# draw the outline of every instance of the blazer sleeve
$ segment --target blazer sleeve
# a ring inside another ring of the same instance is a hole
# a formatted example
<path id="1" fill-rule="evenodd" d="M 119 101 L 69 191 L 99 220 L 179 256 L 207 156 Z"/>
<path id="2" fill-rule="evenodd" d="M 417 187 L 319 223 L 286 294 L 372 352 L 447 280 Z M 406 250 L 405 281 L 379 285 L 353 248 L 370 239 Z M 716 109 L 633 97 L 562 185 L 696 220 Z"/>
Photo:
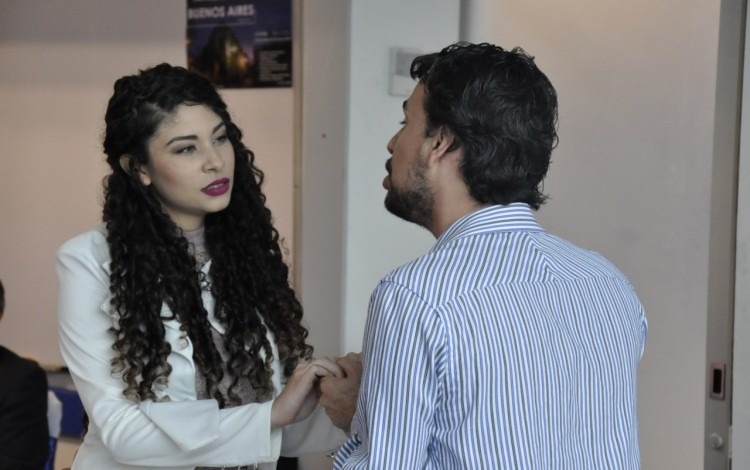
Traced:
<path id="1" fill-rule="evenodd" d="M 124 384 L 121 378 L 113 376 L 111 368 L 113 337 L 109 331 L 113 324 L 108 311 L 109 293 L 108 248 L 102 231 L 94 231 L 67 242 L 56 254 L 56 270 L 59 284 L 58 301 L 58 314 L 60 349 L 93 427 L 98 430 L 102 442 L 115 461 L 125 464 L 154 467 L 169 466 L 214 466 L 247 464 L 276 461 L 279 457 L 282 430 L 271 431 L 270 418 L 272 402 L 245 405 L 221 410 L 215 400 L 190 400 L 166 402 L 133 402 L 123 395 Z M 189 360 L 187 367 L 194 367 Z"/>
<path id="2" fill-rule="evenodd" d="M 338 449 L 346 439 L 346 434 L 332 424 L 323 407 L 318 406 L 310 416 L 304 420 L 284 427 L 281 451 L 281 455 L 292 457 L 315 453 L 325 452 L 329 453 Z"/>

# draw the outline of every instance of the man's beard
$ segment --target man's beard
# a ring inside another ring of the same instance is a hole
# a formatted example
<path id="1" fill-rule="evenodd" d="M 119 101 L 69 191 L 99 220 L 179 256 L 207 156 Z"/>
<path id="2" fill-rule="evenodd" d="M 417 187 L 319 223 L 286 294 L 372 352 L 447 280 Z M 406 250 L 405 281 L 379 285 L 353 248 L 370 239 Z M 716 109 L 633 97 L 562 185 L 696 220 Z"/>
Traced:
<path id="1" fill-rule="evenodd" d="M 407 221 L 412 222 L 429 229 L 432 224 L 432 212 L 434 204 L 434 195 L 424 176 L 424 169 L 418 162 L 413 169 L 412 174 L 412 187 L 403 189 L 395 188 L 391 180 L 390 187 L 385 198 L 385 208 L 394 215 Z"/>

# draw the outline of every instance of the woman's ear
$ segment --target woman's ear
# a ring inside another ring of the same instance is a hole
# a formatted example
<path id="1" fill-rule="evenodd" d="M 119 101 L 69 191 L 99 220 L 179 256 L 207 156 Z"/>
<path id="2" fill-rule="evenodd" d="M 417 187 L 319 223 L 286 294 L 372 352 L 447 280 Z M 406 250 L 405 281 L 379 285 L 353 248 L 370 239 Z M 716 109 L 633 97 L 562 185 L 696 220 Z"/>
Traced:
<path id="1" fill-rule="evenodd" d="M 131 174 L 131 173 L 134 168 L 137 170 L 139 178 L 141 182 L 144 186 L 148 186 L 152 183 L 150 177 L 143 167 L 135 162 L 134 158 L 129 154 L 124 154 L 119 158 L 119 163 L 121 167 L 127 174 Z"/>
<path id="2" fill-rule="evenodd" d="M 130 154 L 123 154 L 119 159 L 119 164 L 122 169 L 125 173 L 130 174 L 131 171 L 132 157 Z"/>

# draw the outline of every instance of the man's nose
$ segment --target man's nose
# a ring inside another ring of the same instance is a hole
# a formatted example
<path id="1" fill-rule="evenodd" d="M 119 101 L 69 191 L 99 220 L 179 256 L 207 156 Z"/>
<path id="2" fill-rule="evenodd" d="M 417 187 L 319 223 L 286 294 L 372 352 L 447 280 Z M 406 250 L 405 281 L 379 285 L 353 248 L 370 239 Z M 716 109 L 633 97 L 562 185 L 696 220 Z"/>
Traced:
<path id="1" fill-rule="evenodd" d="M 389 140 L 386 147 L 387 147 L 387 151 L 392 155 L 393 153 L 395 142 L 398 132 L 392 136 Z"/>

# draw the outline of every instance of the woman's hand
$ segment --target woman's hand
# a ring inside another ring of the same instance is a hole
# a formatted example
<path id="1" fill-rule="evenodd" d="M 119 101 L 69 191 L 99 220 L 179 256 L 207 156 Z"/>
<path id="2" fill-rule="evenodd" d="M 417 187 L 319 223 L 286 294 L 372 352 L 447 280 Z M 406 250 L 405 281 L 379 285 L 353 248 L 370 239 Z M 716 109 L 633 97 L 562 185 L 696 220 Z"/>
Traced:
<path id="1" fill-rule="evenodd" d="M 342 377 L 346 375 L 341 367 L 334 361 L 328 358 L 321 358 L 308 362 L 301 362 L 289 378 L 286 385 L 281 393 L 273 402 L 271 416 L 271 428 L 273 429 L 303 420 L 311 414 L 318 402 L 317 383 L 321 377 Z"/>

